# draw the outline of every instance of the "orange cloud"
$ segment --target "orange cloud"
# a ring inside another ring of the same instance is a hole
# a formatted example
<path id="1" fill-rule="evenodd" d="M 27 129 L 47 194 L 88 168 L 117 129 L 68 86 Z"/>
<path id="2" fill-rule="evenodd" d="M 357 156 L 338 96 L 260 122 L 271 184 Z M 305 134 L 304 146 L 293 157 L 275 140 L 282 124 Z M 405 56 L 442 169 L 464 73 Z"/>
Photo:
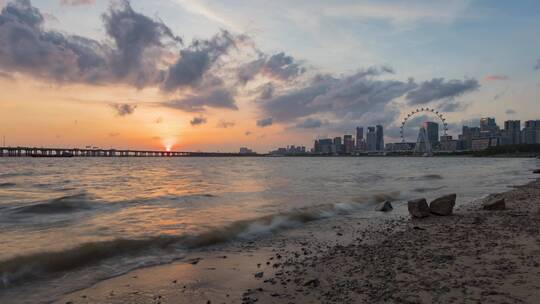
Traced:
<path id="1" fill-rule="evenodd" d="M 485 81 L 497 81 L 508 80 L 509 78 L 508 76 L 504 75 L 499 75 L 493 74 L 495 75 L 486 75 L 484 78 Z"/>

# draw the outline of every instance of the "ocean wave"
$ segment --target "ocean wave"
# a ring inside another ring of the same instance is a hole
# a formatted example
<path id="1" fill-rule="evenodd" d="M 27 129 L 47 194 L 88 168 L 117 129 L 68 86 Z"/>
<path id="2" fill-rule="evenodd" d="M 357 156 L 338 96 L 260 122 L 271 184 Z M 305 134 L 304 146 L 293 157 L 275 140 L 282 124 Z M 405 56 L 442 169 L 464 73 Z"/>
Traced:
<path id="1" fill-rule="evenodd" d="M 225 226 L 215 228 L 197 235 L 157 236 L 144 239 L 119 239 L 87 243 L 63 251 L 51 252 L 44 252 L 15 257 L 0 262 L 0 287 L 7 287 L 42 278 L 48 278 L 52 275 L 74 270 L 99 263 L 109 258 L 134 256 L 145 254 L 160 255 L 153 250 L 166 250 L 193 249 L 220 244 L 236 239 L 249 239 L 281 230 L 296 227 L 305 223 L 350 212 L 359 205 L 354 203 L 322 204 L 315 207 L 308 207 L 247 220 L 237 221 Z"/>
<path id="2" fill-rule="evenodd" d="M 91 199 L 87 193 L 80 193 L 76 194 L 64 196 L 47 201 L 33 204 L 16 208 L 14 212 L 18 213 L 50 214 L 59 213 L 67 213 L 74 212 L 82 210 L 90 209 Z"/>
<path id="3" fill-rule="evenodd" d="M 6 260 L 0 262 L 0 274 L 1 286 L 6 287 L 20 283 L 40 278 L 44 278 L 51 274 L 63 272 L 72 270 L 100 262 L 105 259 L 121 255 L 125 256 L 134 255 L 150 248 L 165 248 L 179 240 L 174 237 L 157 237 L 155 238 L 139 240 L 129 239 L 119 239 L 107 241 L 86 243 L 79 246 L 62 251 L 52 252 L 45 252 L 19 256 Z"/>
<path id="4" fill-rule="evenodd" d="M 418 176 L 404 177 L 400 177 L 396 179 L 398 180 L 402 180 L 404 179 L 412 181 L 416 181 L 433 180 L 441 180 L 445 178 L 442 175 L 438 174 L 426 174 L 424 175 Z"/>
<path id="5" fill-rule="evenodd" d="M 414 192 L 423 193 L 427 192 L 440 190 L 444 188 L 445 188 L 445 186 L 441 186 L 439 187 L 425 187 L 417 188 L 413 189 Z"/>
<path id="6" fill-rule="evenodd" d="M 33 175 L 33 172 L 29 171 L 25 172 L 18 172 L 6 173 L 0 174 L 0 178 L 18 177 L 19 176 L 29 176 Z"/>

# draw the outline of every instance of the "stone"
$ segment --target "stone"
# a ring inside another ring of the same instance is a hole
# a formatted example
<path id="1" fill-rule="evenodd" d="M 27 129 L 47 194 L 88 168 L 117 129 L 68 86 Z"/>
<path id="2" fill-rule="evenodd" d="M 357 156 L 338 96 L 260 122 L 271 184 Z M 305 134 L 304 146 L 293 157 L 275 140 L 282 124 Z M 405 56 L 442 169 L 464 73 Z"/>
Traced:
<path id="1" fill-rule="evenodd" d="M 254 274 L 254 277 L 257 278 L 262 278 L 264 274 L 264 272 L 258 272 Z"/>
<path id="2" fill-rule="evenodd" d="M 447 216 L 452 214 L 455 204 L 457 195 L 455 194 L 449 194 L 451 195 L 446 195 L 438 198 L 432 201 L 429 205 L 430 212 L 437 215 L 443 216 Z"/>
<path id="3" fill-rule="evenodd" d="M 408 201 L 408 210 L 411 217 L 416 218 L 422 218 L 426 217 L 430 215 L 430 211 L 429 207 L 425 198 L 420 198 L 422 199 L 417 199 Z"/>
<path id="4" fill-rule="evenodd" d="M 382 202 L 378 204 L 375 210 L 376 211 L 385 212 L 392 211 L 393 209 L 393 207 L 390 201 L 387 200 L 387 201 Z"/>
<path id="5" fill-rule="evenodd" d="M 533 170 L 533 174 L 540 174 L 540 169 L 535 169 L 537 170 Z"/>
<path id="6" fill-rule="evenodd" d="M 486 210 L 504 210 L 506 209 L 505 200 L 504 198 L 493 198 L 490 200 L 486 201 L 483 205 L 483 209 Z"/>

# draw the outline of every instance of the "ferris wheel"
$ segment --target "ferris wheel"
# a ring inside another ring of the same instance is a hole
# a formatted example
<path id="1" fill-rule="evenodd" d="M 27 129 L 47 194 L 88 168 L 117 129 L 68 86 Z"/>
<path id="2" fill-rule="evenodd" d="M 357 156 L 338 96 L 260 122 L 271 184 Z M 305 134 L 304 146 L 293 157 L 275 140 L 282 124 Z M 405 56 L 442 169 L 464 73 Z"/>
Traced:
<path id="1" fill-rule="evenodd" d="M 442 122 L 443 128 L 443 135 L 447 136 L 448 126 L 446 122 L 446 119 L 442 112 L 436 111 L 436 110 L 432 108 L 427 107 L 425 108 L 419 108 L 407 114 L 407 115 L 402 122 L 400 129 L 400 133 L 401 141 L 405 143 L 404 130 L 406 124 L 411 118 L 420 113 L 429 113 L 433 114 L 438 117 L 438 119 Z"/>

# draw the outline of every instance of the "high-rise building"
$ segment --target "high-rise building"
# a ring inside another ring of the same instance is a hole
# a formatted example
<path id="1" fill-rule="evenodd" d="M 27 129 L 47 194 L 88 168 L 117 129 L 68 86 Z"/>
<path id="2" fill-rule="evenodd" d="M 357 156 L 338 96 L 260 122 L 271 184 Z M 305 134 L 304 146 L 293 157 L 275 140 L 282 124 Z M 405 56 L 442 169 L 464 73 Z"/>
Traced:
<path id="1" fill-rule="evenodd" d="M 366 134 L 367 150 L 367 151 L 372 152 L 377 151 L 377 138 L 376 131 L 375 127 L 367 127 L 368 130 Z"/>
<path id="2" fill-rule="evenodd" d="M 380 151 L 380 152 L 384 151 L 384 141 L 383 126 L 381 125 L 377 125 L 376 128 L 376 151 Z"/>
<path id="3" fill-rule="evenodd" d="M 499 135 L 500 129 L 497 125 L 495 119 L 495 118 L 486 117 L 480 119 L 480 130 L 483 134 L 482 138 L 483 137 L 490 137 Z"/>
<path id="4" fill-rule="evenodd" d="M 356 130 L 356 151 L 362 152 L 366 150 L 367 149 L 366 144 L 366 142 L 364 138 L 364 131 L 363 127 L 357 127 Z"/>
<path id="5" fill-rule="evenodd" d="M 415 152 L 418 153 L 425 154 L 423 153 L 431 154 L 432 152 L 432 144 L 429 137 L 428 132 L 428 131 L 424 125 L 419 129 L 419 135 L 418 133 L 417 141 L 415 147 Z"/>
<path id="6" fill-rule="evenodd" d="M 462 145 L 464 150 L 471 150 L 472 148 L 472 140 L 475 139 L 479 138 L 480 136 L 481 129 L 477 127 L 473 127 L 463 126 L 462 129 L 462 135 L 460 136 L 460 140 L 462 140 Z"/>
<path id="7" fill-rule="evenodd" d="M 328 138 L 324 138 L 326 139 L 321 139 L 315 140 L 313 152 L 319 154 L 330 154 L 332 151 L 333 142 L 332 139 Z"/>
<path id="8" fill-rule="evenodd" d="M 353 136 L 351 135 L 344 135 L 343 140 L 344 138 L 344 153 L 347 154 L 352 154 L 354 150 L 354 143 Z"/>
<path id="9" fill-rule="evenodd" d="M 525 122 L 525 127 L 522 131 L 522 143 L 527 144 L 536 144 L 540 143 L 540 120 L 530 120 Z"/>
<path id="10" fill-rule="evenodd" d="M 433 148 L 434 148 L 438 145 L 439 141 L 439 124 L 438 124 L 434 122 L 424 122 L 423 124 L 423 128 L 425 129 L 428 139 L 432 147 Z"/>
<path id="11" fill-rule="evenodd" d="M 521 142 L 521 121 L 519 120 L 509 120 L 504 122 L 504 129 L 502 141 L 502 144 L 514 145 L 522 143 Z"/>
<path id="12" fill-rule="evenodd" d="M 342 138 L 340 137 L 334 137 L 333 142 L 332 150 L 331 148 L 333 154 L 342 154 L 344 149 L 343 150 Z"/>

